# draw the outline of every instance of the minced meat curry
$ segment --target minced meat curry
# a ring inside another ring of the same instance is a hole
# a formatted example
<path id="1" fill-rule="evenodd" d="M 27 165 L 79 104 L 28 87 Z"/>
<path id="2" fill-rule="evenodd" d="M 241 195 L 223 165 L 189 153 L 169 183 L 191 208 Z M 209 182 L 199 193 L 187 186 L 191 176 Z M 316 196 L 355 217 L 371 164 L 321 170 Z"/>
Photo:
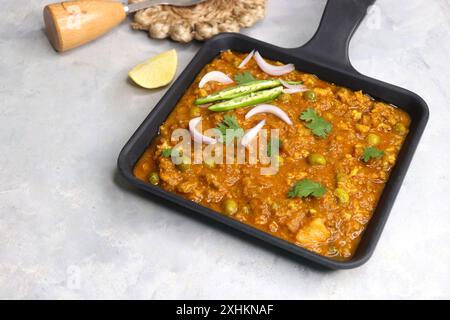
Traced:
<path id="1" fill-rule="evenodd" d="M 160 128 L 160 132 L 135 166 L 134 173 L 137 178 L 162 188 L 280 238 L 322 255 L 335 259 L 344 260 L 351 258 L 362 234 L 373 213 L 408 131 L 410 119 L 406 113 L 391 105 L 377 101 L 360 91 L 354 91 L 321 80 L 313 75 L 294 70 L 277 77 L 265 73 L 256 59 L 249 60 L 244 67 L 239 67 L 247 54 L 226 51 L 205 67 Z M 279 129 L 279 152 L 277 156 L 278 172 L 273 175 L 262 175 L 260 170 L 263 164 L 219 164 L 209 160 L 197 165 L 187 161 L 176 164 L 170 159 L 177 141 L 170 141 L 173 131 L 180 128 L 189 129 L 190 120 L 201 117 L 203 131 L 209 128 L 242 128 L 245 132 L 259 124 L 266 129 Z M 210 81 L 200 88 L 199 83 L 204 76 L 213 71 L 222 72 L 235 82 L 226 84 L 216 81 Z M 258 113 L 246 120 L 246 114 L 258 104 L 263 102 L 271 104 L 267 112 Z M 249 89 L 236 98 L 230 94 L 247 83 L 247 87 L 259 86 L 261 89 Z M 304 90 L 284 90 L 293 87 L 299 87 L 300 82 Z M 213 101 L 211 105 L 197 105 L 203 101 Z M 278 87 L 280 78 L 287 88 Z M 275 66 L 283 66 L 278 62 L 268 62 Z M 291 124 L 286 122 L 286 117 L 290 119 Z"/>

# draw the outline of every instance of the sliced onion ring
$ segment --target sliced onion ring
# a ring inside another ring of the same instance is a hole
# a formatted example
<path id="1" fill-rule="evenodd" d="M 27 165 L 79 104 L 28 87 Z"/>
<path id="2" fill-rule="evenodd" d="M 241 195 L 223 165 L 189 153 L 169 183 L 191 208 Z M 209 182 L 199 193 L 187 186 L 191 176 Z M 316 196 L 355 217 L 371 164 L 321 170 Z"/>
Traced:
<path id="1" fill-rule="evenodd" d="M 255 51 L 256 50 L 252 50 L 241 63 L 238 67 L 240 69 L 244 68 L 254 55 Z"/>
<path id="2" fill-rule="evenodd" d="M 283 92 L 286 93 L 291 93 L 302 92 L 307 91 L 307 88 L 301 84 L 297 85 L 290 84 L 285 81 L 281 79 L 279 79 L 281 83 L 287 90 L 283 90 L 285 91 L 290 90 L 287 92 Z"/>
<path id="3" fill-rule="evenodd" d="M 308 90 L 302 89 L 283 89 L 283 93 L 290 94 L 292 94 L 306 91 Z"/>
<path id="4" fill-rule="evenodd" d="M 260 104 L 249 111 L 245 116 L 246 120 L 257 114 L 264 113 L 270 113 L 276 116 L 286 123 L 290 125 L 294 125 L 292 121 L 289 117 L 287 113 L 280 108 L 276 106 L 268 104 Z"/>
<path id="5" fill-rule="evenodd" d="M 191 134 L 194 141 L 200 143 L 210 144 L 214 144 L 218 141 L 216 139 L 206 136 L 199 132 L 196 128 L 198 124 L 202 121 L 202 117 L 198 117 L 191 120 L 190 119 L 189 126 L 189 130 Z"/>
<path id="6" fill-rule="evenodd" d="M 218 82 L 224 84 L 229 84 L 234 82 L 232 79 L 222 72 L 218 71 L 213 71 L 208 73 L 201 79 L 201 80 L 199 84 L 199 88 L 203 88 L 208 82 L 213 81 Z"/>
<path id="7" fill-rule="evenodd" d="M 266 120 L 262 120 L 255 126 L 247 131 L 241 140 L 241 144 L 244 146 L 248 146 L 253 139 L 257 136 L 259 132 L 264 126 L 266 122 Z"/>
<path id="8" fill-rule="evenodd" d="M 272 65 L 266 62 L 259 53 L 257 50 L 254 55 L 254 57 L 259 67 L 266 73 L 270 75 L 276 76 L 280 76 L 291 72 L 295 70 L 295 66 L 293 64 L 289 64 L 281 66 L 278 66 Z"/>

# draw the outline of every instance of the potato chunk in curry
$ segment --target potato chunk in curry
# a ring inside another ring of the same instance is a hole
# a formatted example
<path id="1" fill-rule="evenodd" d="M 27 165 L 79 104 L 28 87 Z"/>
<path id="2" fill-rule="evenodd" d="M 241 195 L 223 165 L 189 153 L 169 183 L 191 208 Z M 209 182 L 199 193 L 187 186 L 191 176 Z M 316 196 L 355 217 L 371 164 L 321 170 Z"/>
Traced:
<path id="1" fill-rule="evenodd" d="M 311 221 L 308 225 L 300 229 L 296 236 L 296 240 L 300 245 L 308 247 L 322 242 L 326 242 L 331 235 L 324 223 L 324 219 L 316 218 Z"/>

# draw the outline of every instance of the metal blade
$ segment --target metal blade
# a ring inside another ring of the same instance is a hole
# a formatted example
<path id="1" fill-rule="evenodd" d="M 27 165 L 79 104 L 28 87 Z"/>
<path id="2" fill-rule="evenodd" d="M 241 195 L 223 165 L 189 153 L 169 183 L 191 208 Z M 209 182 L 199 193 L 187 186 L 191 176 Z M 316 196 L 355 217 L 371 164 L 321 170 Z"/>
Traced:
<path id="1" fill-rule="evenodd" d="M 155 5 L 159 5 L 166 4 L 164 5 L 183 6 L 191 6 L 206 1 L 204 0 L 148 0 L 137 3 L 125 5 L 125 10 L 127 13 L 131 13 L 135 12 L 139 10 L 145 9 Z"/>

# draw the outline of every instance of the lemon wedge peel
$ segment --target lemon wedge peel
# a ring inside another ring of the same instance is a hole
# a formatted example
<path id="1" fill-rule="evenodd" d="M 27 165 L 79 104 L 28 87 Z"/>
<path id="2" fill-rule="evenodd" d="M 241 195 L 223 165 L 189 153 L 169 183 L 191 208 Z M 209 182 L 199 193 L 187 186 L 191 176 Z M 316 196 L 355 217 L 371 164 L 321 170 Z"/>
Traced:
<path id="1" fill-rule="evenodd" d="M 136 84 L 144 88 L 151 89 L 159 88 L 168 85 L 174 78 L 176 73 L 178 62 L 176 50 L 173 49 L 157 55 L 142 63 L 135 66 L 128 74 L 131 80 Z"/>

